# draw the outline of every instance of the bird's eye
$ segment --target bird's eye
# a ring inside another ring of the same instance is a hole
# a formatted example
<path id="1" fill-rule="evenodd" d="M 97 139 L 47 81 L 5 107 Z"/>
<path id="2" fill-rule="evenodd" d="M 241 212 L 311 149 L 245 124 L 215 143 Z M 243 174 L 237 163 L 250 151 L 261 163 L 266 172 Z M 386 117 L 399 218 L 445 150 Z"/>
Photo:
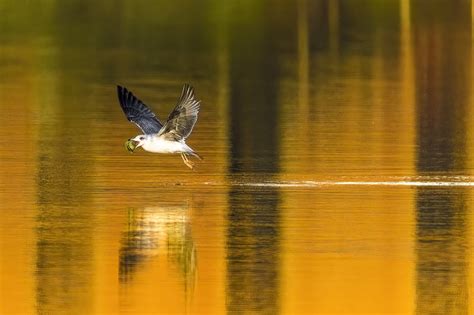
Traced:
<path id="1" fill-rule="evenodd" d="M 145 139 L 145 137 L 141 137 L 138 139 L 143 140 Z"/>

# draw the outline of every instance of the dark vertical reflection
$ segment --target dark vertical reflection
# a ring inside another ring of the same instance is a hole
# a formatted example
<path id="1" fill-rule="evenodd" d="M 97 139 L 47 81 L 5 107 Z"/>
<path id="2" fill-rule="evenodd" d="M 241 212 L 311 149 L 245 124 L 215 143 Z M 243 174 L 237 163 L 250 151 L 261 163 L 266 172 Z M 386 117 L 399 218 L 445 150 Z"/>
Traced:
<path id="1" fill-rule="evenodd" d="M 295 47 L 296 43 L 290 33 L 295 33 L 295 24 L 290 24 L 297 10 L 293 7 L 285 7 L 282 2 L 255 2 L 245 1 L 235 5 L 232 9 L 233 18 L 229 26 L 230 97 L 229 101 L 230 113 L 230 146 L 231 150 L 230 173 L 234 174 L 250 172 L 263 173 L 271 177 L 279 171 L 280 132 L 278 121 L 279 106 L 277 93 L 280 73 L 278 56 L 289 46 Z M 229 194 L 228 228 L 227 235 L 227 308 L 230 313 L 246 310 L 266 314 L 277 314 L 279 310 L 279 274 L 280 250 L 279 193 L 276 188 L 266 188 L 256 191 L 241 187 L 233 187 Z"/>
<path id="2" fill-rule="evenodd" d="M 93 138 L 92 129 L 93 120 L 89 118 L 89 112 L 86 107 L 91 97 L 87 88 L 86 72 L 80 73 L 74 71 L 79 63 L 92 68 L 97 61 L 93 55 L 71 49 L 75 45 L 87 45 L 92 38 L 83 33 L 93 33 L 70 25 L 78 25 L 91 26 L 84 22 L 90 18 L 78 1 L 64 6 L 51 6 L 49 13 L 48 29 L 46 33 L 49 45 L 38 65 L 41 76 L 38 87 L 37 97 L 40 111 L 38 114 L 40 123 L 38 137 L 39 141 L 37 185 L 38 197 L 36 260 L 36 302 L 39 314 L 54 314 L 71 312 L 80 313 L 92 313 L 94 297 L 92 277 L 94 264 L 93 236 L 94 232 L 92 205 L 93 178 L 93 162 L 88 153 Z M 70 12 L 78 13 L 72 16 Z M 64 20 L 67 15 L 68 23 Z"/>
<path id="3" fill-rule="evenodd" d="M 417 257 L 416 302 L 417 314 L 468 314 L 469 301 L 468 290 L 468 269 L 467 271 L 469 253 L 468 249 L 467 232 L 466 203 L 468 191 L 464 189 L 428 188 L 418 188 L 417 195 L 417 243 L 416 247 Z"/>
<path id="4" fill-rule="evenodd" d="M 467 117 L 471 84 L 470 74 L 471 68 L 471 28 L 470 5 L 467 1 L 436 1 L 427 6 L 425 1 L 415 1 L 412 5 L 412 21 L 414 32 L 414 43 L 416 75 L 416 93 L 418 128 L 418 135 L 417 139 L 418 149 L 417 169 L 421 172 L 461 172 L 465 169 L 466 141 L 466 125 L 472 123 L 472 118 Z"/>
<path id="5" fill-rule="evenodd" d="M 230 68 L 230 108 L 229 119 L 230 123 L 231 173 L 248 171 L 263 172 L 277 172 L 280 141 L 278 118 L 279 109 L 277 99 L 279 72 L 278 51 L 284 49 L 287 42 L 292 42 L 292 37 L 288 36 L 288 25 L 279 24 L 277 10 L 278 5 L 269 1 L 257 2 L 244 1 L 233 7 L 231 23 L 229 28 L 230 44 L 229 54 Z M 296 9 L 291 8 L 286 13 L 290 18 Z"/>
<path id="6" fill-rule="evenodd" d="M 420 174 L 431 172 L 452 174 L 465 172 L 466 150 L 466 129 L 473 119 L 467 117 L 471 84 L 471 33 L 470 3 L 463 1 L 433 1 L 428 7 L 425 1 L 414 1 L 411 8 L 414 33 L 414 44 L 416 75 L 417 131 L 417 169 Z M 419 188 L 417 192 L 417 203 L 416 252 L 417 256 L 416 307 L 418 314 L 468 314 L 467 260 L 468 256 L 466 239 L 468 235 L 466 220 L 466 193 L 464 189 Z"/>
<path id="7" fill-rule="evenodd" d="M 257 191 L 242 187 L 234 187 L 229 193 L 229 207 L 227 239 L 227 308 L 229 313 L 239 312 L 244 310 L 264 314 L 279 314 L 279 293 L 280 253 L 279 192 L 277 188 L 267 188 Z"/>
<path id="8" fill-rule="evenodd" d="M 36 257 L 36 301 L 39 314 L 55 314 L 69 310 L 76 309 L 78 305 L 82 305 L 81 312 L 89 313 L 92 307 L 93 293 L 90 289 L 93 258 L 92 240 L 93 236 L 92 215 L 87 206 L 91 204 L 88 194 L 92 189 L 90 180 L 87 175 L 91 167 L 91 162 L 76 153 L 83 148 L 84 140 L 79 137 L 70 136 L 69 127 L 85 131 L 88 127 L 86 121 L 77 120 L 74 116 L 63 112 L 57 112 L 57 120 L 52 127 L 50 119 L 43 116 L 43 125 L 39 131 L 40 138 L 37 182 L 38 188 L 38 201 Z M 62 90 L 60 94 L 66 92 Z"/>

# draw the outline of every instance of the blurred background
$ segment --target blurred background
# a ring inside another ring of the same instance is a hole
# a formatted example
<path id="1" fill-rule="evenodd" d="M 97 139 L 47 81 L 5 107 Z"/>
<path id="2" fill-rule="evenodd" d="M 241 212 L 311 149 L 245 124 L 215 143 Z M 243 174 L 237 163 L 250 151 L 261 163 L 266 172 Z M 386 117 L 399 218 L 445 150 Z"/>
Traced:
<path id="1" fill-rule="evenodd" d="M 234 313 L 291 314 L 473 314 L 472 295 L 474 287 L 472 222 L 474 205 L 473 4 L 467 0 L 334 0 L 74 1 L 0 1 L 0 314 Z M 163 156 L 140 152 L 130 155 L 122 144 L 140 131 L 123 116 L 116 95 L 116 84 L 126 86 L 165 120 L 175 103 L 184 83 L 191 83 L 202 102 L 199 120 L 187 143 L 206 158 L 191 172 L 177 156 Z"/>

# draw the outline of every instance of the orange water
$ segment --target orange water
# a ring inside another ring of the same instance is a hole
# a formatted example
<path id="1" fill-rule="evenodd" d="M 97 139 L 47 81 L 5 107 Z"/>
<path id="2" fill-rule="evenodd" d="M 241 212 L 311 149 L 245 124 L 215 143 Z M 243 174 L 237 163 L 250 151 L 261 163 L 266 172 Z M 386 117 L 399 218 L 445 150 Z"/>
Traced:
<path id="1" fill-rule="evenodd" d="M 214 1 L 201 2 L 91 1 L 32 3 L 23 6 L 18 1 L 0 1 L 0 272 L 0 314 L 156 314 L 161 313 L 218 314 L 227 313 L 276 314 L 472 314 L 473 273 L 474 149 L 471 4 L 466 2 L 386 1 Z M 141 152 L 129 154 L 122 144 L 139 131 L 123 117 L 115 93 L 115 84 L 127 86 L 164 120 L 177 98 L 184 82 L 193 84 L 202 103 L 200 118 L 187 143 L 206 158 L 191 172 L 177 156 L 162 156 Z"/>

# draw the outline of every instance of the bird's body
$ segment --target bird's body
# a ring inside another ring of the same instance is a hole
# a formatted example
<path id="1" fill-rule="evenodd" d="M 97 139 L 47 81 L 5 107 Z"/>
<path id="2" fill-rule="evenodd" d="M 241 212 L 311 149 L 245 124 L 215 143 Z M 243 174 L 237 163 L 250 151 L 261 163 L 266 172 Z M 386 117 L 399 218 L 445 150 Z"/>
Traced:
<path id="1" fill-rule="evenodd" d="M 193 151 L 185 143 L 184 141 L 173 141 L 167 140 L 160 136 L 154 135 L 150 135 L 146 137 L 142 148 L 146 151 L 154 153 L 171 154 L 186 153 Z"/>
<path id="2" fill-rule="evenodd" d="M 185 143 L 186 138 L 190 135 L 197 120 L 200 104 L 200 102 L 194 98 L 194 92 L 191 86 L 185 84 L 177 104 L 169 116 L 165 124 L 162 124 L 153 112 L 148 107 L 125 88 L 120 86 L 117 87 L 119 101 L 122 108 L 129 121 L 134 122 L 145 134 L 137 136 L 128 140 L 127 145 L 127 149 L 133 152 L 135 148 L 141 147 L 146 151 L 155 153 L 170 154 L 181 154 L 184 163 L 193 170 L 194 163 L 187 158 L 190 155 L 203 159 Z M 130 142 L 136 142 L 136 145 L 130 146 Z"/>

